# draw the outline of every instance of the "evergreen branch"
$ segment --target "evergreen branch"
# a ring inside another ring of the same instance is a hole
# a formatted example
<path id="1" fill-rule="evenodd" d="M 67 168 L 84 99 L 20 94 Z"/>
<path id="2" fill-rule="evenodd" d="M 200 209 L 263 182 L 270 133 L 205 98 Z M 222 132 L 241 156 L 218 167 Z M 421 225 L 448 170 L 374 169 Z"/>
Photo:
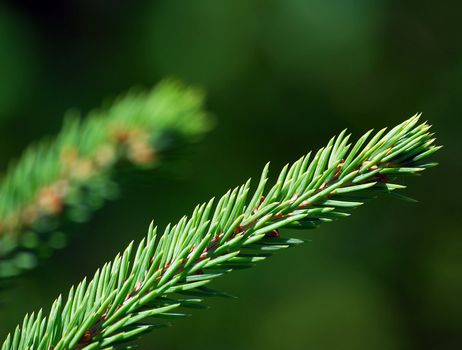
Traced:
<path id="1" fill-rule="evenodd" d="M 76 288 L 72 287 L 67 298 L 58 297 L 47 317 L 41 311 L 26 316 L 22 325 L 9 335 L 3 345 L 2 350 L 30 349 L 128 349 L 127 342 L 160 325 L 161 320 L 184 316 L 183 309 L 200 307 L 203 299 L 220 293 L 205 287 L 210 281 L 233 270 L 252 266 L 256 262 L 263 260 L 275 251 L 298 244 L 300 240 L 281 237 L 279 230 L 283 228 L 313 228 L 322 223 L 348 216 L 352 209 L 380 193 L 391 194 L 405 186 L 392 182 L 397 175 L 414 175 L 436 164 L 425 162 L 425 158 L 438 150 L 426 124 L 419 124 L 416 116 L 388 131 L 381 130 L 373 136 L 368 132 L 354 144 L 349 143 L 349 135 L 344 131 L 316 153 L 306 155 L 291 165 L 285 166 L 273 186 L 265 192 L 269 166 L 265 167 L 255 191 L 249 196 L 250 182 L 227 192 L 214 206 L 214 200 L 197 206 L 189 218 L 185 216 L 174 226 L 169 225 L 158 240 L 157 229 L 151 225 L 146 236 L 135 249 L 133 243 L 121 254 L 98 270 L 89 282 L 85 279 Z"/>
<path id="2" fill-rule="evenodd" d="M 27 268 L 35 266 L 36 255 L 63 245 L 65 236 L 57 230 L 64 221 L 82 222 L 108 199 L 113 197 L 117 188 L 112 178 L 115 170 L 122 161 L 144 168 L 158 165 L 164 153 L 181 142 L 193 140 L 205 132 L 209 126 L 206 114 L 202 111 L 203 97 L 201 92 L 172 81 L 165 81 L 149 92 L 131 92 L 119 99 L 109 108 L 91 112 L 82 122 L 74 112 L 66 118 L 62 129 L 55 139 L 44 141 L 28 149 L 17 163 L 10 166 L 0 185 L 0 279 L 14 275 Z"/>

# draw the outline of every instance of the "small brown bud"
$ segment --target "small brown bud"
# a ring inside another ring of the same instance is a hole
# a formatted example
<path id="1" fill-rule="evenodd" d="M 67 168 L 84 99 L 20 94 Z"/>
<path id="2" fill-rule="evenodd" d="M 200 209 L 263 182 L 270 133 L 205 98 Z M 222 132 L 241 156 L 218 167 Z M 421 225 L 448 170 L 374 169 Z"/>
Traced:
<path id="1" fill-rule="evenodd" d="M 155 158 L 155 154 L 154 150 L 151 145 L 147 142 L 143 140 L 136 140 L 138 141 L 133 141 L 129 143 L 128 150 L 128 156 L 130 160 L 137 164 L 148 164 L 152 162 Z"/>
<path id="2" fill-rule="evenodd" d="M 60 197 L 52 187 L 45 187 L 39 192 L 38 203 L 39 207 L 45 212 L 49 214 L 56 214 L 62 211 L 63 207 L 63 203 Z"/>
<path id="3" fill-rule="evenodd" d="M 92 339 L 93 336 L 91 330 L 86 330 L 79 342 L 80 343 L 89 343 Z"/>
<path id="4" fill-rule="evenodd" d="M 266 233 L 265 237 L 272 238 L 276 238 L 280 237 L 280 231 L 276 229 L 277 230 L 273 230 L 267 233 Z"/>

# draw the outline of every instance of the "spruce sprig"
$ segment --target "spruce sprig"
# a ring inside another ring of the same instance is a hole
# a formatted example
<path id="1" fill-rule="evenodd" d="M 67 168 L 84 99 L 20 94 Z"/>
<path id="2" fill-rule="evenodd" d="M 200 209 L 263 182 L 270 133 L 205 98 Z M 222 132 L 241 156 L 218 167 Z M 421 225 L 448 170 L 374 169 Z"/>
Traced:
<path id="1" fill-rule="evenodd" d="M 61 131 L 54 139 L 44 141 L 27 149 L 19 161 L 11 165 L 0 184 L 0 278 L 18 274 L 22 269 L 33 268 L 37 255 L 48 254 L 49 250 L 62 245 L 66 237 L 60 230 L 60 223 L 67 221 L 76 222 L 85 221 L 91 213 L 114 195 L 117 188 L 113 180 L 114 171 L 122 161 L 144 168 L 158 165 L 167 150 L 198 137 L 209 128 L 208 118 L 203 109 L 203 95 L 201 91 L 186 87 L 176 81 L 165 81 L 149 92 L 132 91 L 119 99 L 111 106 L 92 112 L 82 121 L 75 113 L 68 115 Z"/>
<path id="2" fill-rule="evenodd" d="M 273 185 L 265 191 L 268 178 L 268 164 L 264 169 L 254 192 L 250 195 L 250 182 L 227 192 L 214 206 L 214 200 L 197 206 L 189 218 L 185 216 L 176 225 L 168 225 L 159 239 L 156 228 L 151 224 L 147 236 L 136 247 L 132 244 L 121 254 L 98 270 L 89 282 L 85 279 L 76 288 L 72 287 L 66 300 L 60 296 L 54 303 L 48 316 L 41 311 L 26 316 L 22 325 L 9 335 L 1 350 L 38 349 L 128 349 L 127 342 L 160 325 L 162 320 L 183 316 L 185 308 L 199 308 L 203 299 L 220 293 L 204 286 L 212 280 L 235 269 L 250 267 L 256 262 L 263 260 L 278 250 L 299 244 L 301 240 L 281 237 L 279 230 L 283 228 L 312 228 L 348 215 L 352 209 L 381 193 L 390 194 L 405 187 L 392 181 L 399 175 L 414 175 L 436 164 L 426 162 L 425 158 L 438 150 L 427 124 L 418 124 L 418 115 L 388 131 L 383 129 L 372 136 L 371 130 L 353 144 L 349 143 L 349 135 L 344 131 L 313 155 L 309 154 L 290 165 L 284 167 Z"/>

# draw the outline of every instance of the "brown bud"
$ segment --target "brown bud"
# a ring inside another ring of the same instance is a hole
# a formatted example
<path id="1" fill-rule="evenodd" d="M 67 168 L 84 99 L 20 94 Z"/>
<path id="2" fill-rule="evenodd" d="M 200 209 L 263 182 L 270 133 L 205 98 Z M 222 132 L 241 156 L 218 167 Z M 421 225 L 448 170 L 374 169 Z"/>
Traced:
<path id="1" fill-rule="evenodd" d="M 267 233 L 266 233 L 265 237 L 272 238 L 276 238 L 280 237 L 280 231 L 276 229 L 277 230 L 273 230 Z"/>
<path id="2" fill-rule="evenodd" d="M 62 200 L 53 187 L 49 186 L 42 189 L 39 193 L 38 200 L 38 204 L 41 210 L 49 214 L 56 214 L 62 211 L 63 207 L 63 203 Z"/>

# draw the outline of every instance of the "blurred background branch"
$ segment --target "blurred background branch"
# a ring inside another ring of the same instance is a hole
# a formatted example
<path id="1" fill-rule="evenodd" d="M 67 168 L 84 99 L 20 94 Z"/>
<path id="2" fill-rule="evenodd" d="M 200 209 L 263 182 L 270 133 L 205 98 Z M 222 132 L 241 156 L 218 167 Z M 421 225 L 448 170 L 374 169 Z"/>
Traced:
<path id="1" fill-rule="evenodd" d="M 197 139 L 210 128 L 210 121 L 203 109 L 203 93 L 197 89 L 187 88 L 178 82 L 165 81 L 149 92 L 132 91 L 107 108 L 92 112 L 83 120 L 74 112 L 68 112 L 62 130 L 53 138 L 29 147 L 17 162 L 12 162 L 0 182 L 0 280 L 12 277 L 24 270 L 31 270 L 37 264 L 37 257 L 48 257 L 53 249 L 63 248 L 66 244 L 69 229 L 66 224 L 74 222 L 81 223 L 88 220 L 93 211 L 100 208 L 105 201 L 116 196 L 118 188 L 114 178 L 122 165 L 147 169 L 158 166 L 166 156 L 186 143 Z"/>

